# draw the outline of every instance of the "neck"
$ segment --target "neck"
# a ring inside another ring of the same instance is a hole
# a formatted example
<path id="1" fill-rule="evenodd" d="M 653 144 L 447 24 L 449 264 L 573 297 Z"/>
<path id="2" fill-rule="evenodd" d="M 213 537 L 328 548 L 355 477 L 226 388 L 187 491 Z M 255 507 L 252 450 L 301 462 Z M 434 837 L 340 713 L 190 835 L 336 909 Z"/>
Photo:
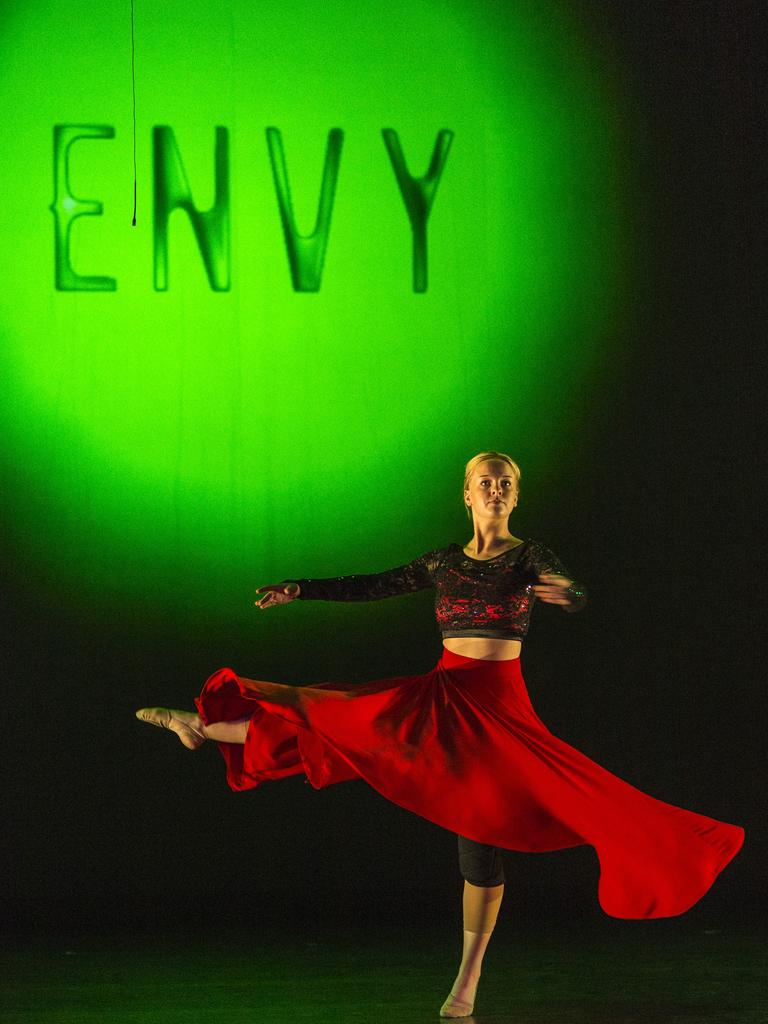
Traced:
<path id="1" fill-rule="evenodd" d="M 478 523 L 475 519 L 474 534 L 473 539 L 466 546 L 470 550 L 479 555 L 491 552 L 500 548 L 505 548 L 509 546 L 509 542 L 516 539 L 513 534 L 509 531 L 507 521 L 489 524 Z"/>

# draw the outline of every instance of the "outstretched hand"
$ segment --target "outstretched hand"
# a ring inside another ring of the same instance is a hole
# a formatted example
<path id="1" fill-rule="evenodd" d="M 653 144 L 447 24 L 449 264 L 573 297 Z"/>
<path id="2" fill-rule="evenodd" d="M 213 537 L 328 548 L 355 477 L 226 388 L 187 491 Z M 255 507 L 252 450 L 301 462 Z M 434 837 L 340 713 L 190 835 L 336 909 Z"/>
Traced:
<path id="1" fill-rule="evenodd" d="M 567 605 L 571 603 L 571 599 L 565 590 L 574 582 L 561 574 L 547 573 L 539 576 L 539 584 L 532 586 L 537 598 L 549 603 Z"/>
<path id="2" fill-rule="evenodd" d="M 270 607 L 273 605 L 286 604 L 297 598 L 300 592 L 300 587 L 298 583 L 293 582 L 265 586 L 255 589 L 257 594 L 262 593 L 265 595 L 254 602 L 256 606 L 262 609 Z"/>

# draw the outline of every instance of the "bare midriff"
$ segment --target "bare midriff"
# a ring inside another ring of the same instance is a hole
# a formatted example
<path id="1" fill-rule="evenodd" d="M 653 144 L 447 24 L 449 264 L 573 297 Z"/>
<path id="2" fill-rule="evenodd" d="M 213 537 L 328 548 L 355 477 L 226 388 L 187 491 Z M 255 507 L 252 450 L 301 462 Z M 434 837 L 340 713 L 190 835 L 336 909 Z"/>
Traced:
<path id="1" fill-rule="evenodd" d="M 463 656 L 481 660 L 509 660 L 519 657 L 523 641 L 512 639 L 499 639 L 487 637 L 451 637 L 443 639 L 443 646 L 450 651 Z"/>

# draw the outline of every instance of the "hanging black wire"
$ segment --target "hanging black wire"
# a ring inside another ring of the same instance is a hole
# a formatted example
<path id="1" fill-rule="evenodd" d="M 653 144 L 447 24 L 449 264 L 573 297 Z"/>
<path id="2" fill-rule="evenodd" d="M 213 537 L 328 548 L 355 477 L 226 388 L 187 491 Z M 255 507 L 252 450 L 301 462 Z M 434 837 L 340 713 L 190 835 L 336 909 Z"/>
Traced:
<path id="1" fill-rule="evenodd" d="M 133 188 L 134 200 L 132 226 L 136 227 L 137 197 L 137 181 L 136 158 L 136 102 L 135 79 L 135 48 L 134 25 L 134 0 L 131 0 L 131 17 L 132 71 L 133 120 L 133 157 L 134 179 Z"/>

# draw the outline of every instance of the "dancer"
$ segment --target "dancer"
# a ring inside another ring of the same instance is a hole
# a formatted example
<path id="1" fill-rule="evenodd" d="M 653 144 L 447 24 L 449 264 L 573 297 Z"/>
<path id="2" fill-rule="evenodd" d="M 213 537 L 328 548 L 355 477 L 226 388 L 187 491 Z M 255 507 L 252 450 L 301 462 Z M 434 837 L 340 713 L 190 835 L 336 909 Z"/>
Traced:
<path id="1" fill-rule="evenodd" d="M 484 955 L 497 920 L 505 882 L 500 849 L 541 852 L 591 844 L 601 865 L 597 897 L 606 915 L 629 919 L 668 917 L 684 913 L 703 896 L 743 843 L 744 829 L 660 801 L 623 781 L 550 732 L 532 707 L 520 669 L 520 649 L 536 599 L 574 613 L 585 605 L 586 593 L 552 552 L 537 540 L 514 537 L 507 523 L 519 497 L 520 468 L 509 455 L 490 450 L 478 454 L 466 464 L 463 497 L 474 535 L 466 545 L 452 543 L 385 572 L 332 578 L 287 580 L 258 588 L 260 610 L 297 600 L 373 600 L 434 587 L 435 611 L 443 639 L 442 656 L 428 673 L 357 684 L 337 681 L 302 687 L 249 679 L 223 668 L 209 678 L 195 701 L 198 713 L 147 707 L 136 712 L 138 718 L 176 732 L 183 745 L 196 750 L 207 738 L 218 742 L 232 790 L 250 789 L 264 782 L 303 772 L 315 789 L 360 777 L 390 800 L 458 835 L 459 868 L 463 878 L 463 952 L 458 974 L 439 1014 L 446 1018 L 472 1014 Z"/>

